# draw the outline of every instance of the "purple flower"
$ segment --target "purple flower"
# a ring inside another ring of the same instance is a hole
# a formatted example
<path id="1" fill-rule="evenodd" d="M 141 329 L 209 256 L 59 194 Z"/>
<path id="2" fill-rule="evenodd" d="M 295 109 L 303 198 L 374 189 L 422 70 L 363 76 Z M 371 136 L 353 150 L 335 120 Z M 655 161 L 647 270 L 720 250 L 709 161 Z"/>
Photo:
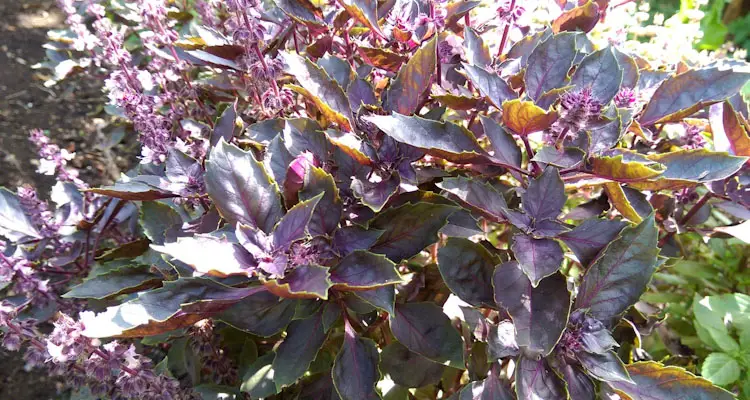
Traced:
<path id="1" fill-rule="evenodd" d="M 50 143 L 50 140 L 41 129 L 34 129 L 29 132 L 29 140 L 36 146 L 40 159 L 40 163 L 37 172 L 46 175 L 56 175 L 60 181 L 72 182 L 78 187 L 82 189 L 87 188 L 86 184 L 78 178 L 78 170 L 67 168 L 67 163 L 74 158 L 75 153 L 70 153 L 66 150 L 54 144 Z"/>
<path id="2" fill-rule="evenodd" d="M 704 131 L 701 127 L 695 125 L 689 124 L 683 122 L 682 125 L 684 129 L 683 133 L 680 138 L 680 141 L 685 149 L 698 149 L 706 147 L 706 140 L 702 133 Z"/>
<path id="3" fill-rule="evenodd" d="M 559 116 L 558 120 L 552 126 L 546 138 L 547 142 L 562 142 L 566 136 L 575 137 L 580 131 L 585 129 L 595 120 L 599 118 L 602 109 L 602 105 L 600 101 L 594 98 L 591 87 L 586 87 L 578 91 L 565 93 L 560 97 Z"/>
<path id="4" fill-rule="evenodd" d="M 631 107 L 635 104 L 636 100 L 636 95 L 635 91 L 631 88 L 623 87 L 617 94 L 614 99 L 615 105 L 619 108 L 627 108 Z"/>

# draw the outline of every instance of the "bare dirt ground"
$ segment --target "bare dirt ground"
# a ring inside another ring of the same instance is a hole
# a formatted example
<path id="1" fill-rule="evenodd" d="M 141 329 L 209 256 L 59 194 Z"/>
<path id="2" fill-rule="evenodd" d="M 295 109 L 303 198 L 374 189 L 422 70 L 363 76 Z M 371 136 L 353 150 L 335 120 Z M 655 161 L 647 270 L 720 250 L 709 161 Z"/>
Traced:
<path id="1" fill-rule="evenodd" d="M 61 28 L 65 18 L 56 8 L 54 0 L 0 0 L 0 102 L 0 185 L 13 190 L 19 185 L 30 184 L 38 188 L 41 197 L 45 197 L 55 179 L 36 173 L 36 151 L 27 139 L 28 130 L 36 128 L 47 130 L 55 143 L 77 155 L 71 164 L 81 169 L 83 179 L 95 185 L 111 181 L 118 167 L 124 171 L 133 160 L 132 150 L 117 148 L 114 153 L 122 154 L 111 162 L 95 145 L 102 137 L 96 130 L 107 117 L 102 111 L 103 99 L 99 82 L 82 77 L 48 88 L 43 85 L 47 71 L 31 69 L 33 65 L 43 60 L 45 56 L 44 44 L 48 30 Z M 0 348 L 0 399 L 16 400 L 59 399 L 59 378 L 50 377 L 46 370 L 25 371 L 20 354 L 7 352 Z"/>

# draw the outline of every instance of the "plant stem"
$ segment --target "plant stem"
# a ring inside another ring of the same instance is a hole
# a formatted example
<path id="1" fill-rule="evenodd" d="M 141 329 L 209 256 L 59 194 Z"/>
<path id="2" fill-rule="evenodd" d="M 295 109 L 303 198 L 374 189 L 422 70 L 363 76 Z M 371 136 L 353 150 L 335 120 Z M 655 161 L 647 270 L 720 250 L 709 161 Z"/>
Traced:
<path id="1" fill-rule="evenodd" d="M 708 192 L 702 196 L 691 208 L 683 217 L 679 222 L 679 225 L 683 225 L 689 222 L 697 213 L 707 202 L 712 197 L 714 193 Z M 666 243 L 677 231 L 673 231 L 671 232 L 667 232 L 664 237 L 659 240 L 658 246 L 663 247 Z"/>
<path id="2" fill-rule="evenodd" d="M 511 3 L 509 11 L 512 14 L 504 28 L 503 34 L 500 45 L 498 51 L 497 57 L 499 58 L 503 55 L 504 49 L 506 44 L 510 29 L 514 23 L 512 16 L 513 11 L 515 7 L 515 0 L 511 0 Z"/>

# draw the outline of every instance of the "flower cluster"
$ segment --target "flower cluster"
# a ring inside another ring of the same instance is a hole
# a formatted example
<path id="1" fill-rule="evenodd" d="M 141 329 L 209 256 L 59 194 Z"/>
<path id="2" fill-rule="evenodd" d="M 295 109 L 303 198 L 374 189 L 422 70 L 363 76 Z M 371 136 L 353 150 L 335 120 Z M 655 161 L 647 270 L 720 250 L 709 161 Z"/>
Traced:
<path id="1" fill-rule="evenodd" d="M 65 182 L 71 182 L 80 188 L 87 188 L 86 184 L 78 177 L 78 171 L 67 167 L 67 163 L 74 158 L 75 153 L 71 153 L 52 143 L 42 130 L 38 129 L 34 129 L 30 131 L 29 138 L 32 144 L 36 146 L 40 159 L 40 164 L 37 171 L 42 174 L 47 175 L 56 175 L 59 180 Z"/>

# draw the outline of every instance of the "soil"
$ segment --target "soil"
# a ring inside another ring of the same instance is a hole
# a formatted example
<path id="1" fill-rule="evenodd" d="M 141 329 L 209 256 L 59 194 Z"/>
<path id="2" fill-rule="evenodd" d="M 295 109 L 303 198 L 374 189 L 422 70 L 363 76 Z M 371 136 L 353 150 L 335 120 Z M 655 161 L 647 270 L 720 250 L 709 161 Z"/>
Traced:
<path id="1" fill-rule="evenodd" d="M 48 88 L 43 85 L 48 71 L 31 68 L 43 60 L 46 54 L 43 48 L 48 30 L 62 28 L 65 17 L 57 10 L 54 0 L 0 0 L 0 101 L 0 185 L 13 190 L 20 185 L 29 184 L 37 187 L 40 197 L 46 198 L 54 178 L 37 174 L 36 150 L 27 139 L 29 130 L 37 128 L 45 130 L 56 144 L 77 154 L 71 164 L 81 170 L 82 178 L 93 185 L 111 182 L 117 175 L 118 170 L 125 170 L 135 159 L 132 155 L 132 149 L 123 149 L 121 144 L 112 151 L 102 150 L 100 145 L 106 136 L 107 124 L 110 120 L 103 111 L 104 98 L 101 89 L 101 82 L 81 76 Z M 0 399 L 27 400 L 58 399 L 61 386 L 58 378 L 50 377 L 47 371 L 42 369 L 26 371 L 20 353 L 7 352 L 0 348 Z"/>

